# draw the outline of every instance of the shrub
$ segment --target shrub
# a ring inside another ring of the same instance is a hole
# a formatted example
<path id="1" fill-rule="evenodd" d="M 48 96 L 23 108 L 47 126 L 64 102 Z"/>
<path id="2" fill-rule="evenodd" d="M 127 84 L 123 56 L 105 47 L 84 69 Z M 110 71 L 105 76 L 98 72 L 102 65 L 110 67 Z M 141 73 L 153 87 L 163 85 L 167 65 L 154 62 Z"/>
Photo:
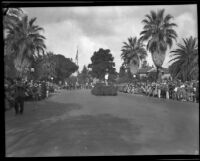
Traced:
<path id="1" fill-rule="evenodd" d="M 105 96 L 109 95 L 112 96 L 116 96 L 117 94 L 117 88 L 112 85 L 108 85 L 107 87 L 104 83 L 97 83 L 94 87 L 93 89 L 92 87 L 91 93 L 94 95 L 98 95 L 96 96 L 101 95 Z"/>

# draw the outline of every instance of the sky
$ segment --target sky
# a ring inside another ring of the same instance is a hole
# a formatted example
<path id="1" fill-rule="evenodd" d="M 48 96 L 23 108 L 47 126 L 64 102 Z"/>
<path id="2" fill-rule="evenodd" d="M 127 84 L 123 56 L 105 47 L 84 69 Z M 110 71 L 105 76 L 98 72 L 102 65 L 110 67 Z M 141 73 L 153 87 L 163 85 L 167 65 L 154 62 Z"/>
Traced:
<path id="1" fill-rule="evenodd" d="M 118 71 L 123 61 L 121 59 L 121 49 L 123 45 L 123 42 L 127 42 L 128 38 L 137 36 L 139 39 L 140 33 L 143 29 L 143 25 L 141 21 L 145 18 L 145 15 L 150 13 L 151 10 L 156 11 L 160 9 L 165 9 L 165 14 L 171 14 L 174 18 L 171 22 L 175 22 L 178 26 L 174 28 L 178 35 L 177 42 L 174 41 L 173 48 L 167 50 L 165 60 L 162 67 L 169 67 L 169 52 L 177 47 L 176 43 L 182 43 L 182 38 L 187 38 L 191 36 L 197 37 L 197 5 L 163 5 L 165 6 L 154 5 L 150 6 L 99 6 L 55 7 L 35 7 L 23 8 L 24 12 L 28 15 L 29 18 L 37 17 L 36 24 L 44 28 L 43 34 L 46 38 L 45 42 L 47 47 L 47 51 L 51 51 L 57 54 L 61 54 L 68 58 L 72 58 L 74 61 L 76 54 L 78 48 L 78 57 L 79 71 L 81 71 L 84 65 L 91 63 L 91 59 L 90 59 L 94 52 L 99 50 L 99 48 L 110 49 L 112 56 L 113 54 L 116 70 Z M 151 54 L 148 52 L 147 60 L 149 65 L 153 65 Z"/>

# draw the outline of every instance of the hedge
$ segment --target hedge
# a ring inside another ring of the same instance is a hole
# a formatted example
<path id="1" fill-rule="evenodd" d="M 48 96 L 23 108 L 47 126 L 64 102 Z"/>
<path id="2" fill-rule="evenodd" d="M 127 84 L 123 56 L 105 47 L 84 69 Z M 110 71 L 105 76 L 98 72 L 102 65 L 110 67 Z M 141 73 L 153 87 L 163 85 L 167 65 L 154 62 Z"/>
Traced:
<path id="1" fill-rule="evenodd" d="M 116 96 L 117 94 L 117 88 L 112 85 L 108 85 L 107 87 L 104 83 L 98 83 L 92 88 L 91 92 L 93 95 L 100 96 L 109 96 L 107 95 L 112 96 Z"/>

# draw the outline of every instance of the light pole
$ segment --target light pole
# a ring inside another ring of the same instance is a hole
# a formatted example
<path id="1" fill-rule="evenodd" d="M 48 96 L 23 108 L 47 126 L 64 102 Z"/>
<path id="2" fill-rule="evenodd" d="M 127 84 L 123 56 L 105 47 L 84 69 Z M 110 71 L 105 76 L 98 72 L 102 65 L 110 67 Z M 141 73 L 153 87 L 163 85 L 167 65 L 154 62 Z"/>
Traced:
<path id="1" fill-rule="evenodd" d="M 134 81 L 134 86 L 136 86 L 136 79 L 135 81 L 136 75 L 135 74 L 133 75 Z"/>
<path id="2" fill-rule="evenodd" d="M 34 68 L 30 68 L 31 76 L 32 81 L 33 79 L 33 74 L 35 70 Z"/>
<path id="3" fill-rule="evenodd" d="M 105 79 L 106 87 L 108 84 L 108 78 L 109 74 L 108 73 L 108 69 L 106 69 Z"/>
<path id="4" fill-rule="evenodd" d="M 51 77 L 52 85 L 53 83 L 53 77 Z"/>

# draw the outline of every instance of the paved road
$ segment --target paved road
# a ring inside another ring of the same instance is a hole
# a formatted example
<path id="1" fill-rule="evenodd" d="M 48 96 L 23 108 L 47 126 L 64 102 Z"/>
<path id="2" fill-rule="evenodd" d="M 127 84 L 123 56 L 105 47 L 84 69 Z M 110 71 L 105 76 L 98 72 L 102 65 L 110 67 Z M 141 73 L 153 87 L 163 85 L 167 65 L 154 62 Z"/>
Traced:
<path id="1" fill-rule="evenodd" d="M 65 91 L 63 90 L 46 100 L 39 102 L 26 102 L 24 115 L 20 116 L 14 116 L 14 111 L 9 111 L 5 113 L 6 133 L 6 156 L 60 156 L 89 155 L 142 155 L 197 154 L 199 147 L 199 103 L 179 102 L 171 100 L 160 99 L 143 96 L 132 95 L 121 93 L 117 96 L 92 96 L 89 90 Z"/>

